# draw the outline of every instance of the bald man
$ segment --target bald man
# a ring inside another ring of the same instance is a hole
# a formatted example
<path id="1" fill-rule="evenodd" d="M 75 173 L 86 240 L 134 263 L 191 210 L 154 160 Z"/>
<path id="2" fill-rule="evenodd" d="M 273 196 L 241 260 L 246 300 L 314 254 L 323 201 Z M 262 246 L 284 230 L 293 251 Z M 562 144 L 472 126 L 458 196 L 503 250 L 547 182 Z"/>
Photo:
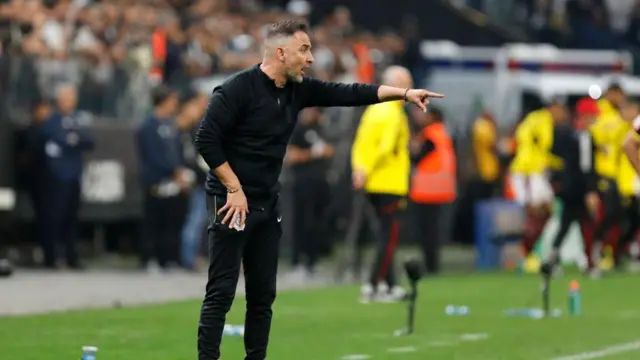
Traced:
<path id="1" fill-rule="evenodd" d="M 218 360 L 220 356 L 220 345 L 226 314 L 232 305 L 242 262 L 244 270 L 246 297 L 245 343 L 246 360 L 262 360 L 266 358 L 272 315 L 272 305 L 276 296 L 276 285 L 282 217 L 279 211 L 279 178 L 288 142 L 301 110 L 308 107 L 349 106 L 361 106 L 382 102 L 404 100 L 415 104 L 424 111 L 431 97 L 444 97 L 426 90 L 364 84 L 346 84 L 326 82 L 304 76 L 306 70 L 313 62 L 310 41 L 305 23 L 294 20 L 285 20 L 273 24 L 268 30 L 264 45 L 265 52 L 262 63 L 232 75 L 221 85 L 215 88 L 195 139 L 196 148 L 211 170 L 208 174 L 206 188 L 208 192 L 210 261 L 205 297 L 202 308 L 198 334 L 198 360 Z"/>
<path id="2" fill-rule="evenodd" d="M 402 101 L 392 101 L 369 106 L 363 114 L 352 149 L 353 186 L 357 190 L 364 190 L 369 201 L 375 210 L 378 229 L 375 233 L 377 245 L 376 255 L 368 281 L 361 289 L 361 302 L 380 301 L 395 301 L 404 298 L 405 292 L 397 283 L 393 259 L 399 237 L 398 213 L 404 206 L 409 184 L 410 163 L 409 146 L 410 135 L 407 116 Z M 407 69 L 399 66 L 391 66 L 384 71 L 383 78 L 384 84 L 395 87 L 406 88 L 412 87 L 412 75 Z"/>
<path id="3" fill-rule="evenodd" d="M 42 148 L 44 155 L 44 168 L 40 170 L 42 179 L 37 183 L 40 188 L 42 207 L 38 215 L 39 228 L 38 232 L 44 255 L 44 266 L 53 269 L 58 267 L 58 255 L 56 250 L 63 244 L 66 255 L 66 262 L 70 269 L 82 269 L 76 248 L 81 189 L 80 184 L 83 171 L 83 155 L 94 148 L 94 139 L 81 124 L 76 110 L 77 100 L 77 91 L 73 85 L 63 84 L 56 91 L 56 109 L 36 130 L 40 139 L 38 143 Z"/>

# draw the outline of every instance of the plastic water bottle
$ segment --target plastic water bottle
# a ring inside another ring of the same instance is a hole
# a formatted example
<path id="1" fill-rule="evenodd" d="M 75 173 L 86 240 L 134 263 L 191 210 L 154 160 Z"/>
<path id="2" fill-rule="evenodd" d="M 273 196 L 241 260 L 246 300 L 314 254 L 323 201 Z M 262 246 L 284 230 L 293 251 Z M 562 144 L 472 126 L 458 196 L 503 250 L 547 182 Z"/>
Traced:
<path id="1" fill-rule="evenodd" d="M 449 316 L 464 316 L 469 315 L 470 311 L 469 307 L 466 306 L 448 305 L 445 308 L 445 313 Z"/>
<path id="2" fill-rule="evenodd" d="M 240 336 L 240 337 L 244 336 L 244 326 L 240 325 L 235 325 L 225 324 L 223 330 L 223 335 L 226 336 Z"/>
<path id="3" fill-rule="evenodd" d="M 82 348 L 83 354 L 81 360 L 96 360 L 96 354 L 98 350 L 98 347 L 92 346 L 83 346 Z"/>
<path id="4" fill-rule="evenodd" d="M 568 301 L 568 311 L 571 316 L 579 316 L 581 313 L 581 300 L 580 285 L 576 280 L 572 280 L 569 286 Z"/>

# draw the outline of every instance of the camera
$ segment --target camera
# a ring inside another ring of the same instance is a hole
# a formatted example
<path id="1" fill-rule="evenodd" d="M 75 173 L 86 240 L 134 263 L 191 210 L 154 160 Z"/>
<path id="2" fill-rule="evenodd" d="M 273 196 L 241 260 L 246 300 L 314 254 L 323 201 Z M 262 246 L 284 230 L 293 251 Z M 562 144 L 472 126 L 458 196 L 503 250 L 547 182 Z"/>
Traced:
<path id="1" fill-rule="evenodd" d="M 406 273 L 411 283 L 417 283 L 422 277 L 424 273 L 423 265 L 421 261 L 417 259 L 410 259 L 405 261 L 404 265 Z"/>

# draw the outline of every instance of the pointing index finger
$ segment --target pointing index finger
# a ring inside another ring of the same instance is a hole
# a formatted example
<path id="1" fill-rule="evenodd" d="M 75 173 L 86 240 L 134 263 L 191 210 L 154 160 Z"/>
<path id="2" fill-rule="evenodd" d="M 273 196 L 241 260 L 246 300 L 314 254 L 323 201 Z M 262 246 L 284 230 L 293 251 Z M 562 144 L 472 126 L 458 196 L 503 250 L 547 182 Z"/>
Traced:
<path id="1" fill-rule="evenodd" d="M 429 91 L 427 91 L 427 95 L 428 97 L 439 98 L 443 98 L 446 96 L 443 94 L 437 93 Z"/>

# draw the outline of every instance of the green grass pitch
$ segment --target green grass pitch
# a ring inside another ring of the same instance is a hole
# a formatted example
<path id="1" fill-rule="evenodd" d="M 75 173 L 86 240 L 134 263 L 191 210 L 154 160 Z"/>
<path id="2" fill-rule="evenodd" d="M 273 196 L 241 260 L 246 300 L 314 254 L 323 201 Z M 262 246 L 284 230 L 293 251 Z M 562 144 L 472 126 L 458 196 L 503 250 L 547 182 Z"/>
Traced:
<path id="1" fill-rule="evenodd" d="M 435 359 L 452 360 L 549 360 L 568 355 L 590 353 L 594 356 L 573 359 L 640 359 L 640 336 L 640 280 L 632 275 L 613 275 L 595 282 L 579 277 L 583 298 L 583 316 L 542 319 L 514 318 L 505 317 L 502 312 L 509 308 L 540 306 L 538 277 L 507 274 L 485 274 L 462 276 L 445 276 L 421 282 L 415 335 L 397 338 L 392 336 L 393 331 L 404 326 L 406 317 L 405 303 L 364 305 L 357 302 L 358 287 L 349 286 L 318 290 L 282 292 L 276 302 L 269 356 L 272 360 L 325 360 L 360 359 L 413 360 Z M 153 306 L 72 312 L 34 316 L 0 318 L 0 358 L 4 360 L 64 360 L 79 359 L 81 345 L 95 345 L 99 347 L 98 360 L 196 360 L 195 343 L 200 301 L 192 301 Z M 568 282 L 574 278 L 568 275 L 552 282 L 552 307 L 566 311 Z M 243 343 L 240 337 L 224 337 L 222 360 L 243 359 Z M 237 298 L 227 323 L 243 324 L 244 298 Z M 467 305 L 471 310 L 469 316 L 447 316 L 443 311 L 447 304 Z M 611 348 L 616 345 L 632 343 L 627 347 Z"/>

